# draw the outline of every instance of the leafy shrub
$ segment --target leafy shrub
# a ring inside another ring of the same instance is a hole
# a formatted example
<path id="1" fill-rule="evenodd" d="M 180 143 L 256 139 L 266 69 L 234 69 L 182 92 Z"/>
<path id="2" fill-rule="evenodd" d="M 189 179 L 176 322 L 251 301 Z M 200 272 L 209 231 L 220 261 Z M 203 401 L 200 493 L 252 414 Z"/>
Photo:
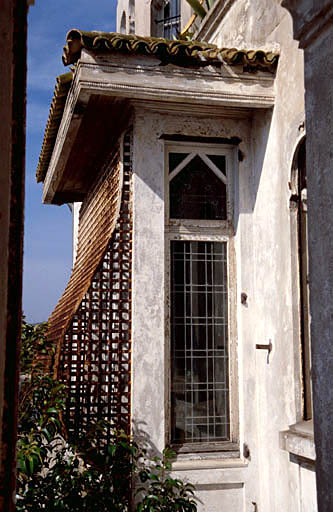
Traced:
<path id="1" fill-rule="evenodd" d="M 114 432 L 114 438 L 108 443 L 104 442 L 106 422 L 101 421 L 92 425 L 88 433 L 75 445 L 65 439 L 61 418 L 61 414 L 65 407 L 66 386 L 52 378 L 46 373 L 43 364 L 43 357 L 54 353 L 54 346 L 49 343 L 46 337 L 47 324 L 29 325 L 23 321 L 19 414 L 17 489 L 17 512 L 54 512 L 67 511 L 73 512 L 99 510 L 97 512 L 127 512 L 135 509 L 136 512 L 166 511 L 195 512 L 197 509 L 192 486 L 170 476 L 171 463 L 174 453 L 166 448 L 162 457 L 147 458 L 147 450 L 122 432 Z M 132 482 L 139 480 L 143 485 L 136 492 L 136 505 L 131 504 L 132 490 Z"/>
<path id="2" fill-rule="evenodd" d="M 148 485 L 137 489 L 136 494 L 142 497 L 136 509 L 137 512 L 167 512 L 171 511 L 188 512 L 194 512 L 197 510 L 196 501 L 194 495 L 194 486 L 179 479 L 172 478 L 170 472 L 172 468 L 171 461 L 175 456 L 174 452 L 168 448 L 163 450 L 163 457 L 154 457 L 151 462 L 146 463 L 144 469 L 140 470 L 139 477 L 142 483 L 147 483 Z"/>

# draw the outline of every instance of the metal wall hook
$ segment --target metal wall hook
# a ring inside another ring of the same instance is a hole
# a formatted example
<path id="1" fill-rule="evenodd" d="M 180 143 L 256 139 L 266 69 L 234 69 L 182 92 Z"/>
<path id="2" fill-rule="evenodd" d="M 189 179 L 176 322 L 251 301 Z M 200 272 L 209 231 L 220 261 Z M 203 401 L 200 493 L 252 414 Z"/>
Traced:
<path id="1" fill-rule="evenodd" d="M 270 339 L 268 344 L 256 344 L 256 349 L 265 350 L 269 351 L 268 352 L 267 357 L 267 364 L 269 364 L 269 358 L 271 351 L 272 353 L 272 348 L 273 348 L 271 340 Z"/>

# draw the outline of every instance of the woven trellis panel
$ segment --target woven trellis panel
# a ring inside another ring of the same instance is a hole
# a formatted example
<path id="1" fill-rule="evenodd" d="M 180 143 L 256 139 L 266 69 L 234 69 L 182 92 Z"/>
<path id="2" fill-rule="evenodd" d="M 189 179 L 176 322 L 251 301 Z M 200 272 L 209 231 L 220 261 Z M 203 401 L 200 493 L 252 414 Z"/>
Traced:
<path id="1" fill-rule="evenodd" d="M 102 419 L 109 422 L 107 437 L 111 438 L 113 428 L 121 428 L 129 433 L 130 421 L 131 307 L 131 276 L 132 230 L 130 196 L 131 168 L 130 145 L 130 136 L 126 135 L 124 141 L 124 153 L 123 182 L 119 215 L 114 229 L 99 263 L 94 269 L 90 285 L 73 316 L 66 331 L 59 356 L 58 378 L 68 386 L 69 391 L 64 420 L 69 437 L 74 440 L 85 434 L 93 423 Z M 100 221 L 105 230 L 110 233 L 108 225 L 110 218 L 106 207 Z M 92 235 L 80 229 L 80 235 L 86 240 Z M 90 202 L 98 208 L 98 200 L 92 198 Z M 82 220 L 87 214 L 87 209 L 83 213 Z M 104 233 L 101 240 L 104 244 Z M 107 174 L 103 179 L 108 180 Z"/>
<path id="2" fill-rule="evenodd" d="M 96 269 L 107 247 L 112 234 L 114 230 L 119 213 L 122 180 L 119 161 L 119 150 L 113 156 L 100 177 L 91 190 L 81 207 L 80 214 L 78 245 L 78 252 L 70 279 L 66 289 L 49 320 L 49 327 L 48 338 L 56 344 L 57 349 L 55 371 L 56 375 L 59 356 L 65 334 L 75 313 L 89 288 Z"/>

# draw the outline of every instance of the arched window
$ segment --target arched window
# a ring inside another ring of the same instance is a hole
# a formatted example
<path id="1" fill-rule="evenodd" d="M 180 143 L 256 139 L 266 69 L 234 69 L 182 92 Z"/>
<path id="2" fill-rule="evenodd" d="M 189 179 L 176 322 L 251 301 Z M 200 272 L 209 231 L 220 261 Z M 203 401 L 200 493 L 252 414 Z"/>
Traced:
<path id="1" fill-rule="evenodd" d="M 298 274 L 300 309 L 300 333 L 301 339 L 302 361 L 304 409 L 304 419 L 308 420 L 312 418 L 312 400 L 311 377 L 311 353 L 310 330 L 309 289 L 308 274 L 309 274 L 308 263 L 307 208 L 307 187 L 306 164 L 306 140 L 304 136 L 297 146 L 294 156 L 292 170 L 292 177 L 293 199 L 297 209 L 297 242 L 298 264 Z"/>
<path id="2" fill-rule="evenodd" d="M 135 0 L 129 0 L 129 34 L 134 34 L 135 32 Z"/>
<path id="3" fill-rule="evenodd" d="M 181 21 L 180 0 L 168 0 L 165 2 L 161 2 L 158 0 L 153 0 L 151 6 L 151 35 L 168 39 L 174 39 L 178 38 L 181 26 Z"/>
<path id="4" fill-rule="evenodd" d="M 126 15 L 125 11 L 123 11 L 121 19 L 120 30 L 120 31 L 122 34 L 126 34 Z"/>

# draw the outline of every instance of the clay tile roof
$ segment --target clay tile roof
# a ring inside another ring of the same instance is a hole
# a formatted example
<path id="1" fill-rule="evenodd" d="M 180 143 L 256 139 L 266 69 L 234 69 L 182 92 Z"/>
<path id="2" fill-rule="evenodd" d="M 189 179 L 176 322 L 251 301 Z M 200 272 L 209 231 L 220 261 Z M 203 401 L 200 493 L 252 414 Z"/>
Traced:
<path id="1" fill-rule="evenodd" d="M 36 178 L 37 182 L 44 181 L 52 154 L 62 116 L 68 93 L 72 80 L 73 75 L 72 71 L 57 77 L 57 81 L 49 113 L 49 117 L 47 123 L 37 169 L 36 174 Z"/>
<path id="2" fill-rule="evenodd" d="M 279 54 L 257 50 L 245 50 L 233 48 L 219 48 L 215 45 L 204 42 L 198 41 L 170 40 L 159 38 L 94 31 L 88 32 L 73 29 L 67 33 L 67 43 L 64 48 L 63 61 L 65 65 L 74 64 L 80 57 L 82 48 L 96 52 L 117 52 L 126 54 L 154 56 L 164 63 L 172 63 L 184 66 L 201 66 L 215 63 L 231 65 L 242 65 L 245 69 L 274 71 L 277 65 Z M 57 76 L 57 82 L 51 106 L 36 174 L 37 182 L 44 181 L 52 154 L 72 78 L 72 72 Z"/>
<path id="3" fill-rule="evenodd" d="M 278 55 L 274 53 L 260 50 L 241 50 L 234 48 L 219 48 L 215 45 L 200 41 L 170 40 L 159 38 L 101 32 L 97 31 L 87 32 L 74 29 L 67 33 L 67 44 L 64 48 L 63 61 L 65 65 L 72 64 L 79 59 L 82 48 L 96 52 L 118 52 L 128 54 L 135 54 L 155 56 L 162 61 L 178 63 L 182 65 L 216 61 L 231 65 L 241 65 L 252 68 L 258 68 L 273 71 L 277 65 Z"/>

